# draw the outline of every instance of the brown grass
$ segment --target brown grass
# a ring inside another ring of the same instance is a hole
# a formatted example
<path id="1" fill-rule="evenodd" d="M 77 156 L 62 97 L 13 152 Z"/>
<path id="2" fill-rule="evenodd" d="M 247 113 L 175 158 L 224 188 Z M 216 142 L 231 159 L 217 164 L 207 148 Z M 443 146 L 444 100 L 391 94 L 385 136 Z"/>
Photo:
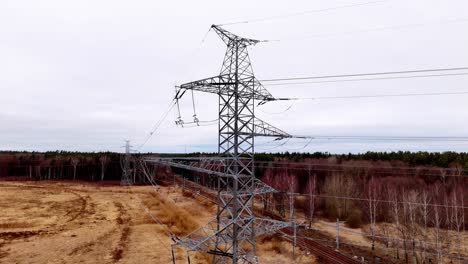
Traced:
<path id="1" fill-rule="evenodd" d="M 289 263 L 306 264 L 316 263 L 316 260 L 314 256 L 306 254 L 307 253 L 296 247 L 296 258 L 294 261 L 292 256 L 293 248 L 291 242 L 286 241 L 280 237 L 273 235 L 266 235 L 261 237 L 257 241 L 257 250 L 260 262 L 265 263 Z"/>
<path id="2" fill-rule="evenodd" d="M 184 209 L 179 207 L 173 202 L 168 199 L 157 194 L 153 194 L 151 195 L 156 198 L 149 201 L 145 201 L 146 206 L 151 209 L 155 209 L 157 218 L 173 232 L 176 236 L 185 235 L 195 230 L 198 226 L 197 222 L 194 220 L 194 216 L 199 214 L 192 214 Z"/>

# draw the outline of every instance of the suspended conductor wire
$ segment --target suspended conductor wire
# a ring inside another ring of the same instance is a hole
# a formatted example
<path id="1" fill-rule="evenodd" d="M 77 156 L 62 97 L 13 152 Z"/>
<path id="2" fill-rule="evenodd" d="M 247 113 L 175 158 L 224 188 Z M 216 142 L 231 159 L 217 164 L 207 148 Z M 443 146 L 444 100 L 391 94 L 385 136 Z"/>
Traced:
<path id="1" fill-rule="evenodd" d="M 325 164 L 314 162 L 296 162 L 283 161 L 275 163 L 277 165 L 270 165 L 270 167 L 276 167 L 280 165 L 294 165 L 299 167 L 292 169 L 301 169 L 306 170 L 310 168 L 307 166 L 311 166 L 314 168 L 328 167 L 349 168 L 367 168 L 372 169 L 370 168 L 389 169 L 412 170 L 416 171 L 420 168 L 416 167 L 404 166 L 380 165 L 374 165 L 370 166 L 368 165 L 342 164 L 338 163 L 332 164 Z M 448 172 L 457 171 L 468 172 L 468 169 L 458 168 L 440 168 L 428 168 L 428 171 L 432 170 Z M 438 173 L 437 176 L 441 176 Z M 341 155 L 336 155 L 339 156 Z"/>
<path id="2" fill-rule="evenodd" d="M 202 124 L 217 123 L 219 119 L 214 119 L 212 120 L 201 120 L 197 122 L 188 122 L 183 124 L 194 124 L 198 123 Z"/>
<path id="3" fill-rule="evenodd" d="M 351 168 L 364 168 L 373 169 L 382 168 L 382 166 L 342 166 L 345 168 L 338 169 L 334 169 L 340 165 L 331 166 L 333 165 L 317 164 L 313 164 L 303 165 L 303 167 L 280 166 L 274 165 L 268 165 L 268 166 L 261 164 L 255 164 L 256 167 L 264 168 L 269 169 L 267 168 L 274 169 L 285 169 L 299 171 L 308 171 L 311 166 L 316 170 L 326 172 L 345 172 L 346 167 Z M 409 176 L 413 176 L 417 174 L 417 172 L 403 172 L 399 171 L 395 172 L 378 172 L 375 171 L 371 172 L 375 175 L 388 176 L 388 175 Z M 458 177 L 463 178 L 468 177 L 468 175 L 452 175 L 448 174 L 443 176 L 439 173 L 436 174 L 432 173 L 428 173 L 424 172 L 424 177 L 434 177 L 438 178 L 443 177 Z M 293 163 L 280 163 L 283 164 L 298 165 Z M 392 169 L 399 169 L 399 167 L 389 168 Z M 349 177 L 345 175 L 341 175 L 344 177 Z M 328 168 L 331 167 L 331 169 Z"/>
<path id="4" fill-rule="evenodd" d="M 187 124 L 182 127 L 183 128 L 191 128 L 198 127 L 213 126 L 218 124 L 216 123 L 211 123 L 199 124 L 192 122 L 188 123 L 184 123 Z"/>
<path id="5" fill-rule="evenodd" d="M 254 19 L 240 21 L 236 21 L 228 23 L 218 24 L 220 26 L 232 25 L 241 24 L 255 23 L 269 21 L 273 20 L 289 18 L 292 17 L 301 16 L 313 13 L 325 12 L 337 10 L 341 9 L 350 8 L 367 5 L 376 4 L 380 3 L 387 2 L 387 0 L 379 0 L 377 1 L 372 1 L 350 4 L 337 6 L 333 7 L 318 9 L 311 10 L 300 12 L 293 13 L 282 15 L 277 15 Z"/>
<path id="6" fill-rule="evenodd" d="M 282 146 L 283 146 L 289 142 L 291 138 L 287 138 L 285 141 L 278 145 L 273 147 L 264 149 L 265 150 L 269 150 L 278 148 Z"/>
<path id="7" fill-rule="evenodd" d="M 175 100 L 173 99 L 170 103 L 168 109 L 161 115 L 160 119 L 156 122 L 151 131 L 146 137 L 142 144 L 137 148 L 138 151 L 142 148 L 157 131 L 161 125 L 167 117 L 167 116 L 172 110 L 175 105 Z"/>
<path id="8" fill-rule="evenodd" d="M 282 114 L 290 110 L 294 105 L 296 101 L 297 100 L 293 100 L 293 101 L 286 109 L 279 112 L 269 112 L 265 111 L 260 108 L 256 108 L 261 112 L 262 112 L 266 114 L 275 115 Z"/>
<path id="9" fill-rule="evenodd" d="M 424 93 L 420 93 L 398 94 L 388 94 L 366 95 L 344 96 L 339 96 L 319 97 L 287 98 L 282 98 L 274 99 L 279 101 L 290 100 L 296 101 L 299 100 L 322 100 L 345 99 L 354 99 L 371 98 L 375 98 L 398 97 L 406 97 L 429 96 L 452 95 L 461 95 L 468 94 L 468 91 L 463 91 L 461 92 L 444 92 Z"/>
<path id="10" fill-rule="evenodd" d="M 270 144 L 278 141 L 278 139 L 274 139 L 274 140 L 269 141 L 258 144 L 254 144 L 258 147 L 258 146 L 262 146 L 269 145 Z"/>
<path id="11" fill-rule="evenodd" d="M 300 80 L 321 79 L 338 78 L 349 77 L 372 76 L 385 75 L 408 74 L 415 73 L 434 72 L 457 71 L 468 70 L 468 67 L 456 67 L 454 68 L 449 68 L 427 69 L 416 70 L 396 71 L 382 72 L 360 73 L 335 75 L 312 76 L 302 77 L 277 78 L 275 79 L 266 79 L 258 80 L 261 82 L 272 82 L 281 81 Z M 467 74 L 466 72 L 462 74 Z M 418 77 L 420 76 L 415 76 Z"/>
<path id="12" fill-rule="evenodd" d="M 322 38 L 333 37 L 335 36 L 357 34 L 362 33 L 369 33 L 378 31 L 397 30 L 401 30 L 409 28 L 414 28 L 433 25 L 442 25 L 458 23 L 464 23 L 468 22 L 468 18 L 457 18 L 459 19 L 454 19 L 438 21 L 432 21 L 425 23 L 416 23 L 399 25 L 378 27 L 356 30 L 347 31 L 331 33 L 317 34 L 309 34 L 305 33 L 304 35 L 287 37 L 286 38 L 276 39 L 275 41 L 279 42 L 288 41 L 301 40 L 299 39 Z"/>
<path id="13" fill-rule="evenodd" d="M 419 78 L 442 77 L 459 76 L 468 75 L 468 73 L 454 73 L 452 74 L 438 74 L 422 75 L 400 76 L 388 77 L 366 78 L 347 79 L 329 80 L 319 81 L 297 82 L 291 82 L 264 84 L 264 86 L 278 86 L 299 85 L 307 84 L 322 83 L 326 83 L 345 82 L 368 81 L 382 80 L 405 79 Z"/>
<path id="14" fill-rule="evenodd" d="M 445 136 L 447 137 L 442 136 L 438 137 L 437 136 L 433 137 L 425 136 L 334 136 L 319 135 L 315 136 L 311 136 L 315 139 L 338 140 L 378 140 L 401 141 L 455 141 L 468 142 L 468 137 L 453 137 Z"/>
<path id="15" fill-rule="evenodd" d="M 312 142 L 315 138 L 313 137 L 311 137 L 307 143 L 302 147 L 296 148 L 287 148 L 290 150 L 301 150 L 307 148 Z"/>
<path id="16" fill-rule="evenodd" d="M 203 44 L 205 41 L 208 35 L 212 29 L 212 27 L 209 28 L 209 29 L 205 34 L 201 42 Z"/>

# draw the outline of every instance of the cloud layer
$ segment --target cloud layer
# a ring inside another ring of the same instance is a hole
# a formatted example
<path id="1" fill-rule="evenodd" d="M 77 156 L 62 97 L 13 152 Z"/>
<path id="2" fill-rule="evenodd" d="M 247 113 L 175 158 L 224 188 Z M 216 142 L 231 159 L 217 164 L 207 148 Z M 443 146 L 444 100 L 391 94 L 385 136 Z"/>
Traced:
<path id="1" fill-rule="evenodd" d="M 0 149 L 41 150 L 122 151 L 123 139 L 130 139 L 136 147 L 141 144 L 172 98 L 175 84 L 215 75 L 219 72 L 225 46 L 212 31 L 204 38 L 211 24 L 247 20 L 358 3 L 354 1 L 247 1 L 236 1 L 236 5 L 215 1 L 71 1 L 7 1 L 0 2 Z M 468 22 L 467 1 L 416 0 L 411 2 L 394 0 L 370 5 L 319 12 L 261 22 L 231 25 L 226 28 L 240 35 L 259 39 L 280 40 L 258 44 L 249 50 L 255 73 L 261 79 L 302 76 L 468 66 L 468 36 L 465 32 Z M 270 103 L 256 110 L 259 117 L 293 134 L 308 135 L 439 136 L 468 136 L 468 107 L 466 95 L 326 100 Z M 468 76 L 280 86 L 264 86 L 279 97 L 307 97 L 376 94 L 467 91 Z M 468 144 L 463 142 L 407 142 L 314 140 L 304 149 L 305 141 L 292 140 L 283 146 L 260 139 L 257 151 L 328 151 L 332 153 L 395 150 L 468 151 Z M 217 126 L 179 129 L 174 124 L 174 113 L 170 113 L 160 129 L 141 150 L 165 152 L 216 151 Z M 201 120 L 217 119 L 217 100 L 215 96 L 196 93 L 197 114 Z M 193 114 L 189 97 L 181 101 L 182 116 L 188 122 Z"/>

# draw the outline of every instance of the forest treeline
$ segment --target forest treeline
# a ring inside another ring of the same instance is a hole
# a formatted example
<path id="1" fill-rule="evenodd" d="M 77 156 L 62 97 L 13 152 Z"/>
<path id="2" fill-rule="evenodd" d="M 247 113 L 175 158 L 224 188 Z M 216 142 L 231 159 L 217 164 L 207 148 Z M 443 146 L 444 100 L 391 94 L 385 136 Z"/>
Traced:
<path id="1" fill-rule="evenodd" d="M 333 154 L 326 152 L 315 152 L 311 153 L 295 152 L 287 152 L 267 153 L 255 153 L 255 160 L 260 161 L 272 161 L 279 158 L 295 161 L 300 161 L 306 159 L 335 158 L 344 161 L 354 160 L 387 161 L 402 161 L 412 166 L 417 165 L 426 165 L 446 168 L 456 164 L 468 168 L 468 152 L 411 152 L 407 151 L 389 152 L 370 152 L 355 154 L 350 153 L 346 154 Z M 59 156 L 66 157 L 77 156 L 91 158 L 106 155 L 111 157 L 118 158 L 120 154 L 113 152 L 76 152 L 64 151 L 30 152 L 24 151 L 20 152 L 16 151 L 0 151 L 0 154 L 21 155 L 33 157 L 31 158 L 42 156 L 46 159 Z M 210 156 L 216 156 L 218 153 L 210 152 L 207 153 L 197 152 L 191 153 L 141 153 L 138 155 L 157 155 L 163 157 L 187 157 Z"/>
<path id="2" fill-rule="evenodd" d="M 399 151 L 397 152 L 368 152 L 360 154 L 333 154 L 326 152 L 303 153 L 299 152 L 262 153 L 255 154 L 255 159 L 259 161 L 272 161 L 279 158 L 295 161 L 300 161 L 306 159 L 335 158 L 339 161 L 361 160 L 376 161 L 400 161 L 406 163 L 411 166 L 420 165 L 426 165 L 446 168 L 455 165 L 460 165 L 468 169 L 468 153 L 464 152 L 417 152 Z"/>
<path id="3" fill-rule="evenodd" d="M 60 175 L 56 178 L 75 178 L 83 180 L 94 180 L 97 175 L 106 180 L 119 180 L 121 175 L 120 163 L 122 154 L 113 152 L 80 152 L 60 151 L 34 152 L 0 151 L 0 176 L 26 176 L 41 178 L 45 175 Z M 376 167 L 376 162 L 384 162 L 391 165 L 397 162 L 399 166 L 425 166 L 447 168 L 468 168 L 468 153 L 446 152 L 401 152 L 369 152 L 358 154 L 333 154 L 325 152 L 304 153 L 296 152 L 262 153 L 255 153 L 255 160 L 259 162 L 284 161 L 297 162 L 327 160 L 333 160 L 333 164 L 343 164 L 352 161 L 366 161 Z M 145 153 L 133 154 L 137 156 L 185 157 L 214 156 L 218 153 L 205 153 L 196 152 L 192 153 Z M 262 177 L 263 170 L 260 166 L 256 171 L 257 177 Z"/>

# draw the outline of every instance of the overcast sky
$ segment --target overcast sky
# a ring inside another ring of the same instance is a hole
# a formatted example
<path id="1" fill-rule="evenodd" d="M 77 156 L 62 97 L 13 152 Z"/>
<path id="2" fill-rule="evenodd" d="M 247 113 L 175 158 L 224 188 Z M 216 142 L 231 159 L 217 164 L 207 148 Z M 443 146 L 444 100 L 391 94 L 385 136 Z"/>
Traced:
<path id="1" fill-rule="evenodd" d="M 366 0 L 242 1 L 126 1 L 2 0 L 0 6 L 0 150 L 34 150 L 123 151 L 124 140 L 129 138 L 134 146 L 140 146 L 174 96 L 174 85 L 218 74 L 226 47 L 213 31 L 206 35 L 210 25 L 249 20 L 254 22 L 224 26 L 229 30 L 241 36 L 264 40 L 279 40 L 259 44 L 249 49 L 254 71 L 258 79 L 421 69 L 468 67 L 468 0 L 389 0 L 346 8 L 333 8 L 346 5 L 371 2 Z M 410 136 L 468 136 L 468 95 L 446 95 L 440 96 L 346 99 L 268 103 L 256 110 L 258 117 L 292 134 L 305 135 Z M 283 86 L 265 86 L 274 96 L 287 97 L 348 96 L 353 95 L 468 91 L 468 76 L 329 83 Z M 468 151 L 468 142 L 403 142 L 332 140 L 314 140 L 305 148 L 307 140 L 292 139 L 282 146 L 270 139 L 258 139 L 257 151 L 326 151 L 334 153 L 405 150 L 452 151 Z M 139 150 L 156 152 L 217 151 L 217 126 L 179 128 L 174 125 L 175 113 L 171 112 L 156 134 Z M 195 93 L 196 111 L 201 121 L 217 119 L 217 99 L 215 95 Z M 188 96 L 181 103 L 182 118 L 189 123 L 194 113 Z"/>

